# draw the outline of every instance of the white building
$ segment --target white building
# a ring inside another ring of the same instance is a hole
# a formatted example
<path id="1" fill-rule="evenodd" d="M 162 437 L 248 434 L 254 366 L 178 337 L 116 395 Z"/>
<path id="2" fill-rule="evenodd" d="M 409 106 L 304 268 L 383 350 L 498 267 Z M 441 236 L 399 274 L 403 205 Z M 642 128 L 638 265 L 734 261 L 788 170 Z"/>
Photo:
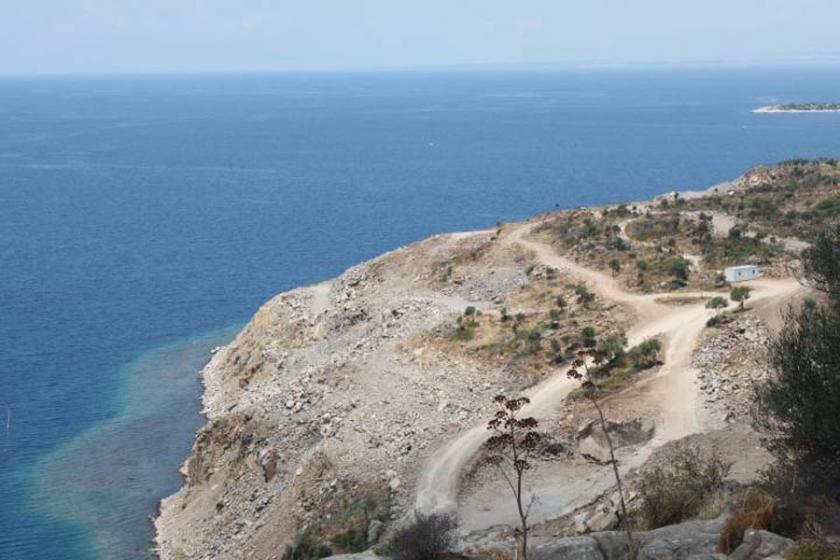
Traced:
<path id="1" fill-rule="evenodd" d="M 731 283 L 751 280 L 760 277 L 761 274 L 758 265 L 742 265 L 740 266 L 727 267 L 724 272 L 726 281 Z"/>

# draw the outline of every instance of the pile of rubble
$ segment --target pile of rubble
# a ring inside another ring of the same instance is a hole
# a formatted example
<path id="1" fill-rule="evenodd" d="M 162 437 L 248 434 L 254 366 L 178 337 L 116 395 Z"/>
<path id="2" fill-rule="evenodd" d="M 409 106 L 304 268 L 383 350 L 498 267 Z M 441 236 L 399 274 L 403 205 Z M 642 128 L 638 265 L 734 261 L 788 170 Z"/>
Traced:
<path id="1" fill-rule="evenodd" d="M 745 419 L 749 415 L 752 401 L 754 384 L 766 378 L 769 368 L 766 360 L 768 336 L 765 326 L 759 319 L 744 316 L 725 324 L 701 341 L 693 356 L 692 367 L 698 371 L 697 378 L 706 406 L 713 418 L 727 422 Z"/>

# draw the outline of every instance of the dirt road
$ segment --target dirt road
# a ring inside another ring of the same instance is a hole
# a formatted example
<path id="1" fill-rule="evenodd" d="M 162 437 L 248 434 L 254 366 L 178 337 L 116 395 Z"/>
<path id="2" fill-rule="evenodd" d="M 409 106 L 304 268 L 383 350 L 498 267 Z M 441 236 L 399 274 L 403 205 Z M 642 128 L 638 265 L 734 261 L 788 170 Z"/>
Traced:
<path id="1" fill-rule="evenodd" d="M 701 303 L 679 306 L 656 303 L 665 293 L 641 295 L 627 292 L 610 276 L 582 266 L 556 253 L 552 247 L 528 237 L 535 224 L 524 224 L 502 239 L 502 243 L 517 244 L 533 252 L 538 261 L 581 279 L 599 296 L 630 307 L 636 315 L 636 323 L 627 335 L 629 345 L 633 346 L 653 337 L 662 337 L 666 342 L 664 363 L 649 389 L 661 407 L 661 424 L 657 427 L 655 439 L 622 466 L 628 468 L 642 462 L 652 448 L 703 429 L 702 410 L 695 385 L 696 373 L 690 366 L 692 353 L 706 322 L 714 314 Z M 424 513 L 455 511 L 458 506 L 456 500 L 461 476 L 467 463 L 481 447 L 489 435 L 483 423 L 456 437 L 433 454 L 418 477 L 415 508 Z M 535 510 L 535 521 L 563 514 L 576 504 L 583 503 L 609 487 L 610 479 L 604 475 L 589 477 L 583 485 L 579 478 L 572 484 L 568 478 L 540 481 L 551 497 L 550 503 L 541 503 Z M 503 490 L 488 489 L 479 500 L 471 500 L 458 509 L 462 524 L 468 530 L 482 529 L 495 524 L 513 522 L 513 509 L 489 502 L 510 500 Z M 568 379 L 564 370 L 525 393 L 532 401 L 522 413 L 541 419 L 547 418 L 575 387 L 577 383 Z M 753 293 L 751 301 L 791 296 L 802 287 L 794 280 L 761 279 L 750 283 Z M 681 297 L 721 295 L 709 293 L 680 293 Z"/>

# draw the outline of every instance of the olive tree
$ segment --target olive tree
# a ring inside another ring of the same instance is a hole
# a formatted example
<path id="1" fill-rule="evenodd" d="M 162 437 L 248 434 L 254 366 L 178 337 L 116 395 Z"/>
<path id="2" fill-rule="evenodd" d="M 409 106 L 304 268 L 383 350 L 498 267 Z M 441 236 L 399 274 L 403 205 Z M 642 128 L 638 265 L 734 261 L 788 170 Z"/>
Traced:
<path id="1" fill-rule="evenodd" d="M 750 299 L 751 293 L 750 288 L 745 286 L 742 286 L 733 288 L 730 294 L 730 299 L 735 302 L 739 303 L 739 310 L 743 311 L 746 300 Z"/>
<path id="2" fill-rule="evenodd" d="M 805 276 L 804 283 L 810 287 L 822 292 L 829 294 L 835 303 L 840 303 L 840 224 L 835 224 L 818 233 L 812 245 L 803 251 L 802 256 L 803 268 Z"/>
<path id="3" fill-rule="evenodd" d="M 720 309 L 725 308 L 728 304 L 727 300 L 723 297 L 717 296 L 708 301 L 705 306 L 706 308 L 714 310 L 717 314 Z"/>
<path id="4" fill-rule="evenodd" d="M 770 356 L 775 375 L 760 387 L 757 394 L 759 424 L 768 438 L 771 450 L 784 454 L 791 453 L 804 460 L 817 460 L 834 457 L 840 464 L 840 367 L 840 312 L 810 301 L 797 310 L 790 308 L 785 315 L 784 327 L 771 342 Z"/>

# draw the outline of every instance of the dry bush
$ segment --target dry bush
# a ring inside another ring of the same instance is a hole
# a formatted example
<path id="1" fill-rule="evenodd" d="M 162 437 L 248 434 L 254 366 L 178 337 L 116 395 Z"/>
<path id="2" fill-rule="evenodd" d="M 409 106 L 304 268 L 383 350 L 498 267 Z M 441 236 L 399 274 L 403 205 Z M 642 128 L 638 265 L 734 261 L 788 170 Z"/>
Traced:
<path id="1" fill-rule="evenodd" d="M 715 455 L 705 456 L 697 449 L 688 448 L 682 450 L 670 459 L 668 468 L 658 467 L 642 475 L 638 487 L 641 498 L 641 505 L 637 514 L 641 525 L 651 529 L 682 522 L 697 516 L 713 502 L 719 502 L 731 465 Z"/>
<path id="2" fill-rule="evenodd" d="M 455 533 L 457 523 L 454 517 L 447 515 L 424 515 L 416 513 L 414 522 L 396 531 L 388 543 L 388 552 L 394 560 L 438 560 L 444 557 L 447 552 L 454 545 Z"/>
<path id="3" fill-rule="evenodd" d="M 823 538 L 809 538 L 797 541 L 792 549 L 787 552 L 785 556 L 786 560 L 840 560 L 840 544 L 830 542 Z"/>
<path id="4" fill-rule="evenodd" d="M 495 548 L 491 549 L 482 549 L 475 552 L 475 556 L 484 560 L 515 560 L 515 553 L 502 549 Z"/>
<path id="5" fill-rule="evenodd" d="M 779 499 L 761 490 L 750 488 L 746 492 L 741 502 L 733 514 L 726 522 L 723 528 L 717 544 L 717 551 L 728 554 L 741 544 L 745 531 L 749 529 L 767 530 L 774 532 L 782 525 L 781 514 L 781 503 Z"/>

